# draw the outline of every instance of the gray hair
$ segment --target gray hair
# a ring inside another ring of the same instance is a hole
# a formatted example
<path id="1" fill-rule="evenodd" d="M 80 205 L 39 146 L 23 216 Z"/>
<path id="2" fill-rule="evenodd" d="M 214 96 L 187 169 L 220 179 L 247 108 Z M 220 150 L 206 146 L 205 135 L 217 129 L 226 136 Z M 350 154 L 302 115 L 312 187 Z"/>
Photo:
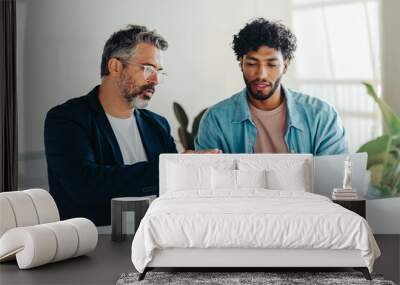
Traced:
<path id="1" fill-rule="evenodd" d="M 103 51 L 101 63 L 101 77 L 108 75 L 110 73 L 108 69 L 108 62 L 111 58 L 115 58 L 119 59 L 124 62 L 128 62 L 134 54 L 136 50 L 136 46 L 140 43 L 149 43 L 161 50 L 165 50 L 168 48 L 168 44 L 166 40 L 154 30 L 150 31 L 145 26 L 133 25 L 128 25 L 126 29 L 120 30 L 112 34 L 110 38 L 106 42 Z"/>

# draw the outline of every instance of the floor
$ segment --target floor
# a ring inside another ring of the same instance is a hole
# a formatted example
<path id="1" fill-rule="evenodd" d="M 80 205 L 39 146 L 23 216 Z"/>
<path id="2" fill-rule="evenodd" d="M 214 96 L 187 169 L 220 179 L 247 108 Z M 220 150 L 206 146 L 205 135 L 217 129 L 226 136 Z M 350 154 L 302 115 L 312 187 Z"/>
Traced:
<path id="1" fill-rule="evenodd" d="M 99 240 L 96 250 L 91 253 L 87 256 L 83 256 L 27 270 L 19 270 L 15 262 L 11 262 L 0 264 L 0 285 L 17 284 L 115 284 L 122 273 L 135 271 L 130 259 L 130 255 L 131 239 L 120 243 L 111 242 L 111 235 L 99 235 Z"/>
<path id="2" fill-rule="evenodd" d="M 400 284 L 400 235 L 375 235 L 375 238 L 378 244 L 381 251 L 381 256 L 376 261 L 374 265 L 374 272 L 380 273 L 384 275 L 385 279 L 391 280 L 397 284 Z"/>
<path id="3" fill-rule="evenodd" d="M 11 262 L 0 264 L 0 285 L 17 284 L 115 284 L 121 274 L 125 272 L 132 272 L 134 269 L 130 259 L 130 253 L 131 239 L 118 243 L 112 242 L 110 235 L 99 235 L 99 242 L 95 251 L 88 255 L 28 270 L 19 270 L 15 262 Z M 385 278 L 393 281 L 398 284 L 400 280 L 400 235 L 376 235 L 375 237 L 382 252 L 382 256 L 376 261 L 374 268 L 374 272 L 384 274 Z"/>

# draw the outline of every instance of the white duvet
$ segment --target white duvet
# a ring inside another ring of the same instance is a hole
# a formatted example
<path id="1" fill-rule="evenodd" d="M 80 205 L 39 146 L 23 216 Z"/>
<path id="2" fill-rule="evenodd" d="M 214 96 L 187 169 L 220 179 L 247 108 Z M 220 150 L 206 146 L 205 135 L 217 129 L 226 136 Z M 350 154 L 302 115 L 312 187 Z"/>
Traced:
<path id="1" fill-rule="evenodd" d="M 132 244 L 132 262 L 140 273 L 153 258 L 154 249 L 177 248 L 278 248 L 325 249 L 359 249 L 363 258 L 371 273 L 374 261 L 380 254 L 379 250 L 370 228 L 365 219 L 354 213 L 334 203 L 324 196 L 305 192 L 252 189 L 230 192 L 220 192 L 218 197 L 203 193 L 200 197 L 197 191 L 174 192 L 168 193 L 154 201 L 141 222 Z"/>

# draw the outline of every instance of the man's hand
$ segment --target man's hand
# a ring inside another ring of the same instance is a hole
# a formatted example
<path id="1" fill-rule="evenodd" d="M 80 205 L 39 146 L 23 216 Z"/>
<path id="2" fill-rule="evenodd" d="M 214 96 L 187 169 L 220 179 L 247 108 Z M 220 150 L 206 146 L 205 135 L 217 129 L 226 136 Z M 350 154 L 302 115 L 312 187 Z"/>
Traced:
<path id="1" fill-rule="evenodd" d="M 221 154 L 222 152 L 222 150 L 216 149 L 208 149 L 206 150 L 187 150 L 184 152 L 182 153 L 187 154 Z"/>

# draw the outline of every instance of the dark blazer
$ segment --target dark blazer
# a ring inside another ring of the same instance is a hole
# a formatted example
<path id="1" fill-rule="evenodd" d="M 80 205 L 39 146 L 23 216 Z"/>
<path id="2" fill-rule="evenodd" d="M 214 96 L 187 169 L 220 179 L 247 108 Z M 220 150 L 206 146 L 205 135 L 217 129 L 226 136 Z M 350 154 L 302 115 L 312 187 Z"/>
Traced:
<path id="1" fill-rule="evenodd" d="M 135 109 L 134 113 L 148 160 L 130 165 L 124 165 L 122 155 L 114 133 L 98 98 L 98 86 L 85 96 L 72 99 L 51 109 L 46 116 L 44 132 L 45 151 L 47 160 L 50 192 L 56 201 L 62 219 L 77 217 L 87 217 L 97 225 L 110 225 L 110 206 L 112 197 L 133 196 L 141 196 L 158 194 L 158 158 L 160 153 L 177 153 L 176 146 L 170 134 L 170 128 L 166 119 L 148 110 L 139 110 Z"/>

